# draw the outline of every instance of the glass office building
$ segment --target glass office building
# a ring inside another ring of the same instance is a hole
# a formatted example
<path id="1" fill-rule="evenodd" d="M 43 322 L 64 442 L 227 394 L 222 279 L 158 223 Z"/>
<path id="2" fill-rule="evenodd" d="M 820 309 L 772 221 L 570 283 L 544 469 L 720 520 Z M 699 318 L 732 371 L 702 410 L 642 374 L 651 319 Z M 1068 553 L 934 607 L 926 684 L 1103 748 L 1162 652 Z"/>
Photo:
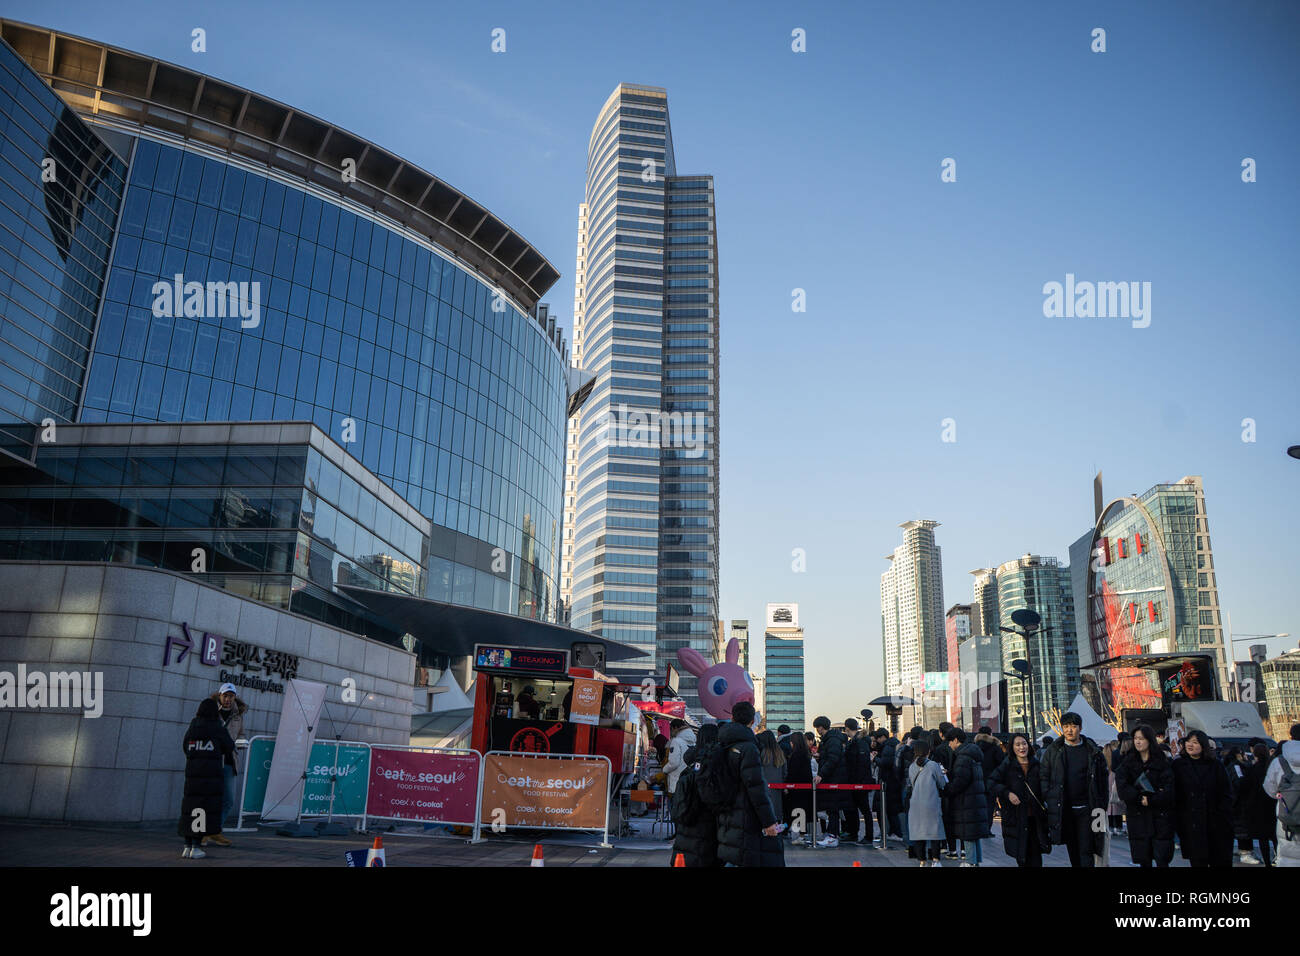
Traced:
<path id="1" fill-rule="evenodd" d="M 718 625 L 718 272 L 712 177 L 678 175 L 665 90 L 621 83 L 597 116 L 589 144 L 586 201 L 580 208 L 574 319 L 574 356 L 593 382 L 590 397 L 569 431 L 566 519 L 564 600 L 571 608 L 573 626 L 641 648 L 648 656 L 622 671 L 629 674 L 662 673 L 680 648 L 689 646 L 708 657 Z M 694 675 L 682 673 L 680 688 L 691 709 L 698 709 Z"/>
<path id="2" fill-rule="evenodd" d="M 1226 655 L 1202 481 L 1199 476 L 1189 476 L 1172 483 L 1158 484 L 1139 496 L 1115 498 L 1103 510 L 1090 537 L 1091 570 L 1086 576 L 1089 665 L 1122 655 L 1197 653 L 1215 657 L 1219 689 L 1229 687 Z M 1150 673 L 1120 668 L 1100 668 L 1096 674 L 1102 706 L 1117 712 L 1124 708 L 1160 707 L 1161 695 Z"/>
<path id="3" fill-rule="evenodd" d="M 799 624 L 798 604 L 768 605 L 764 639 L 765 669 L 764 701 L 766 725 L 772 730 L 785 723 L 798 730 L 808 728 L 805 694 L 804 631 Z"/>
<path id="4" fill-rule="evenodd" d="M 559 274 L 537 251 L 487 209 L 408 161 L 317 118 L 211 77 L 134 53 L 12 21 L 0 21 L 0 191 L 0 448 L 34 470 L 26 477 L 6 468 L 7 528 L 0 536 L 9 554 L 175 566 L 169 547 L 175 531 L 207 523 L 216 558 L 205 572 L 269 603 L 323 619 L 356 621 L 368 615 L 355 584 L 544 621 L 555 620 L 565 431 L 571 397 L 565 343 L 535 306 Z M 292 476 L 267 463 L 217 447 L 136 461 L 129 438 L 82 459 L 83 448 L 43 448 L 41 424 L 307 422 L 384 487 L 397 506 L 381 510 L 327 463 L 296 453 Z M 16 506 L 25 490 L 56 485 L 68 492 L 66 505 Z M 192 506 L 159 492 L 169 478 L 194 493 Z M 261 537 L 255 548 L 237 544 L 249 521 Z M 55 521 L 50 534 L 32 539 L 32 522 Z M 115 528 L 97 541 L 88 528 Z M 389 514 L 409 511 L 399 529 Z"/>
<path id="5" fill-rule="evenodd" d="M 1040 615 L 1040 624 L 1029 641 L 1017 634 L 1002 632 L 1002 672 L 1013 672 L 1012 660 L 1027 659 L 1030 665 L 1032 690 L 1021 680 L 1007 680 L 1007 691 L 1010 726 L 1029 729 L 1035 737 L 1047 731 L 1054 723 L 1045 715 L 1055 708 L 1063 712 L 1067 710 L 1080 686 L 1073 600 L 1069 568 L 1052 557 L 1027 555 L 997 567 L 998 600 L 1001 616 L 1000 628 L 1018 628 L 1011 616 L 1018 610 L 1029 609 Z M 1032 722 L 1026 723 L 1032 697 L 1034 711 Z"/>

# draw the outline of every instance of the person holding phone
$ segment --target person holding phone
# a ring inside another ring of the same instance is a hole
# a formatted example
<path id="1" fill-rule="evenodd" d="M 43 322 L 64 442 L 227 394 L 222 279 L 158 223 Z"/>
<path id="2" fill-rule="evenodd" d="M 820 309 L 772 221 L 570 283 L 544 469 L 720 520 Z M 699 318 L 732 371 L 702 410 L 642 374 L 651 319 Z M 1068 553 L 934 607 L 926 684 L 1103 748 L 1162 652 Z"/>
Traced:
<path id="1" fill-rule="evenodd" d="M 1172 765 L 1158 745 L 1155 732 L 1149 725 L 1139 724 L 1133 729 L 1132 748 L 1119 762 L 1115 772 L 1116 789 L 1125 806 L 1132 862 L 1140 867 L 1168 867 L 1173 859 L 1175 826 L 1174 805 L 1174 774 Z"/>

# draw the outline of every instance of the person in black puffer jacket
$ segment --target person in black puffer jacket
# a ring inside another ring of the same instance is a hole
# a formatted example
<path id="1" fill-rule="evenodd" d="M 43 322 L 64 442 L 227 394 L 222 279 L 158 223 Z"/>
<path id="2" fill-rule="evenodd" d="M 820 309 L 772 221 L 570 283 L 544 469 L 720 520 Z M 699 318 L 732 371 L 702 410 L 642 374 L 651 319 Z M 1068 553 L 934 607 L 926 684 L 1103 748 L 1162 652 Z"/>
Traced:
<path id="1" fill-rule="evenodd" d="M 722 862 L 736 866 L 784 866 L 783 846 L 776 830 L 778 822 L 768 794 L 767 784 L 764 778 L 756 739 L 751 727 L 755 719 L 755 711 L 751 703 L 742 700 L 733 707 L 731 722 L 724 725 L 719 734 L 736 788 L 732 805 L 717 814 L 718 857 Z"/>
<path id="2" fill-rule="evenodd" d="M 981 750 L 982 764 L 988 799 L 989 825 L 991 830 L 995 811 L 998 803 L 993 797 L 988 785 L 994 772 L 1006 758 L 1007 754 L 999 740 L 993 736 L 990 727 L 982 726 L 977 733 L 974 740 L 975 744 Z"/>
<path id="3" fill-rule="evenodd" d="M 972 742 L 967 742 L 965 731 L 954 727 L 945 733 L 946 742 L 953 752 L 952 771 L 946 789 L 949 793 L 950 809 L 955 836 L 962 841 L 965 852 L 964 865 L 978 866 L 982 860 L 980 840 L 992 836 L 989 821 L 988 800 L 983 769 L 983 755 L 979 747 Z"/>
<path id="4" fill-rule="evenodd" d="M 818 746 L 818 767 L 813 784 L 840 784 L 849 783 L 845 750 L 847 741 L 843 732 L 832 728 L 828 717 L 820 716 L 814 720 L 814 729 L 821 735 Z M 818 792 L 816 796 L 816 808 L 827 813 L 826 837 L 817 845 L 825 847 L 838 846 L 840 831 L 840 811 L 848 808 L 847 791 L 827 790 Z M 852 818 L 856 819 L 856 811 L 852 811 Z"/>
<path id="5" fill-rule="evenodd" d="M 715 867 L 721 865 L 718 856 L 717 818 L 714 813 L 699 797 L 696 780 L 697 765 L 695 760 L 700 749 L 718 739 L 719 733 L 717 725 L 705 725 L 699 729 L 697 745 L 688 749 L 684 755 L 685 766 L 678 777 L 672 803 L 672 811 L 675 833 L 669 864 L 674 865 L 679 852 L 686 867 Z"/>
<path id="6" fill-rule="evenodd" d="M 874 784 L 873 771 L 872 735 L 865 729 L 857 729 L 857 720 L 850 718 L 845 721 L 846 728 L 852 728 L 855 732 L 846 745 L 847 782 L 853 784 Z M 871 791 L 849 791 L 847 797 L 853 811 L 845 815 L 850 824 L 845 836 L 855 842 L 858 835 L 858 813 L 860 812 L 866 826 L 862 842 L 871 844 L 873 836 Z"/>
<path id="7" fill-rule="evenodd" d="M 901 839 L 905 836 L 900 824 L 902 789 L 900 775 L 898 769 L 898 742 L 885 728 L 878 728 L 874 734 L 876 740 L 875 765 L 876 781 L 883 789 L 876 795 L 884 801 L 884 813 L 888 826 L 888 831 Z"/>
<path id="8" fill-rule="evenodd" d="M 1207 737 L 1201 730 L 1189 732 L 1184 745 L 1184 754 L 1173 761 L 1175 788 L 1176 825 L 1181 852 L 1193 867 L 1231 867 L 1234 846 L 1229 783 L 1223 765 L 1211 755 Z"/>
<path id="9" fill-rule="evenodd" d="M 198 845 L 203 837 L 221 833 L 221 817 L 224 782 L 223 764 L 228 757 L 233 758 L 234 743 L 218 715 L 218 704 L 209 698 L 202 701 L 183 738 L 183 751 L 186 756 L 184 789 L 178 833 L 185 841 L 183 857 L 197 860 L 207 855 Z"/>
<path id="10" fill-rule="evenodd" d="M 1146 724 L 1138 724 L 1133 731 L 1133 748 L 1118 763 L 1115 773 L 1116 790 L 1125 807 L 1132 862 L 1143 868 L 1170 866 L 1174 853 L 1175 818 L 1174 811 L 1175 780 L 1174 771 L 1169 761 L 1158 747 L 1154 730 Z M 1139 782 L 1144 772 L 1149 789 Z"/>
<path id="11" fill-rule="evenodd" d="M 1042 866 L 1042 854 L 1051 850 L 1048 838 L 1046 812 L 1042 800 L 1040 765 L 1028 736 L 1022 732 L 1012 736 L 1009 755 L 994 771 L 990 781 L 990 791 L 1000 805 L 1004 851 L 1017 862 L 1018 867 L 1036 868 Z"/>
<path id="12" fill-rule="evenodd" d="M 955 726 L 945 721 L 940 724 L 938 730 L 930 730 L 930 758 L 941 765 L 947 778 L 951 778 L 953 766 L 953 751 L 946 742 L 945 734 Z M 952 818 L 952 805 L 946 786 L 941 793 L 942 801 L 942 818 L 946 836 L 944 841 L 945 845 L 944 856 L 955 860 L 958 856 L 958 845 Z"/>

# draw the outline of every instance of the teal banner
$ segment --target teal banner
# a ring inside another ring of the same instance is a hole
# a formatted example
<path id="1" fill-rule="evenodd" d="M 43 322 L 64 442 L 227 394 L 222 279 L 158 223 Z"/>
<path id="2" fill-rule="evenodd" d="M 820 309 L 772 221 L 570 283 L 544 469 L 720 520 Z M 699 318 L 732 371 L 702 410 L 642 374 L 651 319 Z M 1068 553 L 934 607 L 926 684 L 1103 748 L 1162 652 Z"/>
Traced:
<path id="1" fill-rule="evenodd" d="M 364 745 L 318 742 L 313 745 L 300 809 L 303 814 L 326 815 L 330 812 L 331 778 L 335 780 L 333 811 L 335 815 L 360 816 L 364 811 L 369 774 L 370 750 Z M 261 814 L 266 797 L 266 788 L 274 746 L 274 739 L 257 739 L 250 742 L 246 765 L 242 808 L 244 813 Z"/>

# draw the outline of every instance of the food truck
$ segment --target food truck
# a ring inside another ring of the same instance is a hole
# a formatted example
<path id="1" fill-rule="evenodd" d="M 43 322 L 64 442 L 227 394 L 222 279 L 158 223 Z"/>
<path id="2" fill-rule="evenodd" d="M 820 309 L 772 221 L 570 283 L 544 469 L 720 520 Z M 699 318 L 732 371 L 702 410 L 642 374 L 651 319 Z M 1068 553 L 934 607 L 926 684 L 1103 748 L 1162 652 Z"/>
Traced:
<path id="1" fill-rule="evenodd" d="M 685 713 L 685 703 L 677 699 L 674 676 L 633 685 L 606 675 L 593 666 L 575 666 L 574 658 L 592 660 L 585 644 L 566 649 L 480 644 L 473 649 L 472 668 L 475 673 L 471 747 L 479 752 L 498 751 L 608 756 L 614 775 L 633 773 L 639 769 L 655 732 L 652 720 L 666 714 Z M 648 720 L 638 703 L 653 711 Z"/>
<path id="2" fill-rule="evenodd" d="M 1223 747 L 1246 746 L 1253 737 L 1270 741 L 1255 704 L 1222 700 L 1219 689 L 1214 658 L 1206 653 L 1122 655 L 1098 662 L 1085 668 L 1099 673 L 1104 669 L 1133 669 L 1144 671 L 1155 681 L 1160 693 L 1160 707 L 1121 708 L 1118 715 L 1123 729 L 1129 733 L 1139 723 L 1147 723 L 1159 734 L 1166 735 L 1176 728 L 1177 737 L 1193 730 L 1201 730 Z"/>

